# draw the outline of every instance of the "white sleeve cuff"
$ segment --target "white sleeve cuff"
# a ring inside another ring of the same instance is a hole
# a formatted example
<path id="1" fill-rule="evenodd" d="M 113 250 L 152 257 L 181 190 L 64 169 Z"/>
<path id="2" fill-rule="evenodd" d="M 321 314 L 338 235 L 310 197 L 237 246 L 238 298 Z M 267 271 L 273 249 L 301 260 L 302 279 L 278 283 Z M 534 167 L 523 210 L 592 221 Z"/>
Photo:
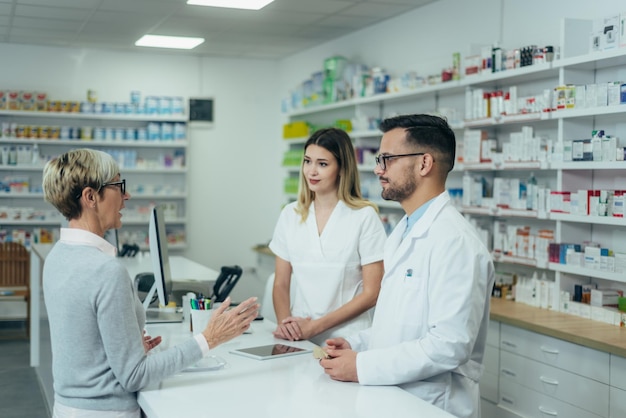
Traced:
<path id="1" fill-rule="evenodd" d="M 195 339 L 198 344 L 198 345 L 202 352 L 203 357 L 207 355 L 209 352 L 210 348 L 203 334 L 200 333 L 200 334 L 193 335 Z"/>

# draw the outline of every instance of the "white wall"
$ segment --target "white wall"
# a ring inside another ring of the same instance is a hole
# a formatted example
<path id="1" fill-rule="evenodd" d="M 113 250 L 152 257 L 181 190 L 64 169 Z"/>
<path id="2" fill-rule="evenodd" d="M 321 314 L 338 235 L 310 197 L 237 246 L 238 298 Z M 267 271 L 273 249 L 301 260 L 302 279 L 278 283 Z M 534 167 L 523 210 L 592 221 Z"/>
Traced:
<path id="1" fill-rule="evenodd" d="M 273 61 L 206 58 L 170 53 L 136 53 L 113 51 L 0 44 L 0 88 L 46 91 L 51 98 L 66 100 L 85 100 L 87 89 L 97 90 L 99 101 L 128 101 L 132 90 L 139 90 L 143 95 L 171 95 L 187 97 L 213 97 L 215 109 L 213 127 L 208 129 L 190 127 L 191 143 L 187 157 L 189 169 L 188 177 L 187 236 L 189 247 L 183 255 L 215 269 L 223 265 L 236 264 L 246 267 L 255 266 L 256 256 L 251 250 L 252 245 L 269 241 L 283 201 L 281 193 L 283 172 L 280 168 L 283 149 L 280 139 L 281 127 L 278 90 L 277 63 Z"/>

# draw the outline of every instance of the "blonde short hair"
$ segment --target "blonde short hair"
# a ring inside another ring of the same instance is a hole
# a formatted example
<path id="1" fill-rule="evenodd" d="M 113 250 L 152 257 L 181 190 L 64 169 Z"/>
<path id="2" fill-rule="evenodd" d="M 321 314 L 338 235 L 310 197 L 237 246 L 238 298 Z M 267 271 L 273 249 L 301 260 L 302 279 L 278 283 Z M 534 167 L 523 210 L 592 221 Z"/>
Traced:
<path id="1" fill-rule="evenodd" d="M 49 161 L 44 167 L 42 184 L 45 200 L 50 203 L 68 220 L 79 218 L 82 211 L 80 203 L 80 197 L 84 188 L 90 187 L 102 193 L 102 185 L 119 175 L 119 166 L 112 156 L 102 151 L 87 149 L 76 149 L 67 152 Z"/>

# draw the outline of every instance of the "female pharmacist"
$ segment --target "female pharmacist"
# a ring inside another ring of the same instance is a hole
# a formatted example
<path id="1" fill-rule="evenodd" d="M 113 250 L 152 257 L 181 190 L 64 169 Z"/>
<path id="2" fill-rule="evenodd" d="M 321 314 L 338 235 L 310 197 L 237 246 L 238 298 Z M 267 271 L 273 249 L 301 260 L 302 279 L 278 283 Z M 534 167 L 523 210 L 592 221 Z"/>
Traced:
<path id="1" fill-rule="evenodd" d="M 140 418 L 140 411 L 136 397 L 137 391 L 193 364 L 202 358 L 209 350 L 243 333 L 257 314 L 258 305 L 253 297 L 235 310 L 226 310 L 229 301 L 216 310 L 203 332 L 176 346 L 148 356 L 148 351 L 160 343 L 161 338 L 144 336 L 145 312 L 135 293 L 127 269 L 115 258 L 115 248 L 103 238 L 107 230 L 121 228 L 121 212 L 130 196 L 126 191 L 126 181 L 120 177 L 118 164 L 108 153 L 88 149 L 70 151 L 50 161 L 44 168 L 43 179 L 44 196 L 69 222 L 69 227 L 61 229 L 60 238 L 46 258 L 43 273 L 44 297 L 48 312 L 52 350 L 55 399 L 53 418 L 113 417 L 122 418 Z"/>
<path id="2" fill-rule="evenodd" d="M 383 273 L 383 249 L 386 236 L 375 206 L 362 198 L 354 149 L 349 137 L 344 131 L 334 128 L 317 130 L 306 142 L 297 201 L 289 204 L 282 210 L 269 247 L 276 256 L 273 302 L 278 325 L 274 333 L 276 337 L 291 340 L 308 339 L 321 345 L 326 339 L 367 328 L 372 323 L 369 311 L 376 303 Z"/>

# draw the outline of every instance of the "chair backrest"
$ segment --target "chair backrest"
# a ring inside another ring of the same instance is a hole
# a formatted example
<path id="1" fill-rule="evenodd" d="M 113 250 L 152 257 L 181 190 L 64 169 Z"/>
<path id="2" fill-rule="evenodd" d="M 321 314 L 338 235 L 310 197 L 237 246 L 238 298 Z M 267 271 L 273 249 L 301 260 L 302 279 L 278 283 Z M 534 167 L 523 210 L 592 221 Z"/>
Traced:
<path id="1" fill-rule="evenodd" d="M 225 266 L 221 267 L 221 271 L 213 287 L 213 295 L 212 300 L 214 303 L 223 302 L 230 293 L 238 281 L 242 274 L 242 268 L 236 265 L 234 266 Z"/>
<path id="2" fill-rule="evenodd" d="M 22 244 L 14 242 L 6 242 L 0 244 L 0 287 L 28 287 L 30 276 L 30 254 Z"/>
<path id="3" fill-rule="evenodd" d="M 272 322 L 276 323 L 276 318 L 273 303 L 273 287 L 275 274 L 271 273 L 266 282 L 265 288 L 262 300 L 260 312 L 263 317 L 268 320 Z"/>

